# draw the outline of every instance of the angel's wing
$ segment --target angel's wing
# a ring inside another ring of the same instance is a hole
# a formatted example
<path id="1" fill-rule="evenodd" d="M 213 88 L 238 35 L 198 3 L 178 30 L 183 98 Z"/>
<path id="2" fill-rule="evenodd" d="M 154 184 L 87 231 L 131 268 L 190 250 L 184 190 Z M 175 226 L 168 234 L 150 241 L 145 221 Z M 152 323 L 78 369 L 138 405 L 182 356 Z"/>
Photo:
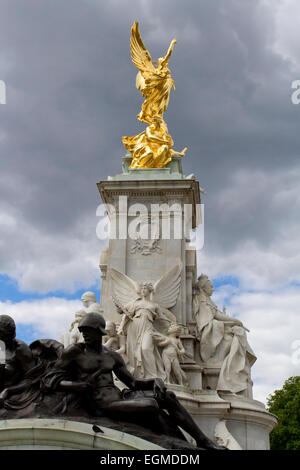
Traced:
<path id="1" fill-rule="evenodd" d="M 179 292 L 181 281 L 181 277 L 182 263 L 180 262 L 171 269 L 161 278 L 154 284 L 154 291 L 153 300 L 158 303 L 162 307 L 168 309 L 174 306 L 176 303 Z"/>
<path id="2" fill-rule="evenodd" d="M 112 293 L 113 297 L 121 307 L 125 307 L 129 302 L 137 298 L 138 284 L 126 275 L 113 268 L 112 267 L 110 271 L 112 282 Z"/>
<path id="3" fill-rule="evenodd" d="M 146 72 L 155 73 L 156 70 L 152 62 L 151 56 L 149 52 L 146 48 L 143 42 L 139 31 L 139 27 L 138 22 L 135 22 L 131 29 L 131 37 L 130 41 L 131 49 L 131 54 L 132 60 L 135 66 L 142 72 Z"/>

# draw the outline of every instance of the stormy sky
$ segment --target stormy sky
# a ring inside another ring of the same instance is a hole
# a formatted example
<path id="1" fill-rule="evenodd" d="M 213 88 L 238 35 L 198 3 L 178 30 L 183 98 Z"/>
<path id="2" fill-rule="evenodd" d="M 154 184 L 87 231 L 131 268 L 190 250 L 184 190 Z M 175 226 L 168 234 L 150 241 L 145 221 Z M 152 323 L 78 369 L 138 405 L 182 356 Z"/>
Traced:
<path id="1" fill-rule="evenodd" d="M 19 337 L 29 340 L 37 335 L 59 337 L 72 320 L 74 311 L 80 307 L 80 295 L 85 290 L 95 290 L 99 300 L 100 286 L 98 263 L 103 242 L 96 238 L 96 208 L 100 201 L 95 182 L 121 172 L 122 136 L 138 134 L 145 127 L 135 119 L 143 100 L 135 86 L 136 69 L 131 62 L 129 46 L 130 28 L 135 20 L 139 21 L 143 39 L 154 60 L 164 55 L 172 38 L 176 36 L 177 44 L 169 63 L 176 86 L 165 117 L 177 150 L 189 147 L 183 162 L 184 174 L 194 173 L 207 194 L 203 199 L 205 206 L 205 244 L 200 256 L 199 271 L 207 273 L 214 281 L 216 289 L 214 299 L 220 307 L 227 305 L 227 312 L 240 318 L 251 331 L 249 340 L 258 357 L 253 373 L 255 397 L 262 400 L 290 376 L 300 374 L 300 355 L 295 361 L 296 341 L 300 339 L 300 254 L 299 250 L 300 176 L 300 106 L 292 103 L 292 82 L 300 78 L 300 18 L 298 0 L 105 0 L 0 0 L 0 79 L 6 83 L 6 105 L 0 105 L 0 309 L 17 319 Z"/>

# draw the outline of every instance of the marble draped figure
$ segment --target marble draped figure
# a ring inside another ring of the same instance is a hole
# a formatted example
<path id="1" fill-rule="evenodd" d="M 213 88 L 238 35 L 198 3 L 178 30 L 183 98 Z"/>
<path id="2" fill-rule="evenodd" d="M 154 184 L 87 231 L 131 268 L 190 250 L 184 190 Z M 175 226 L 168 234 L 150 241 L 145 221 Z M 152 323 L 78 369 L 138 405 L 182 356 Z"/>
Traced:
<path id="1" fill-rule="evenodd" d="M 68 332 L 63 333 L 61 336 L 61 340 L 62 344 L 66 347 L 71 344 L 75 344 L 83 341 L 83 337 L 78 328 L 79 321 L 88 313 L 93 312 L 100 314 L 104 314 L 103 310 L 98 302 L 96 302 L 96 293 L 89 291 L 82 294 L 81 299 L 83 306 L 86 310 L 82 309 L 76 312 L 75 311 L 75 316 L 74 320 L 71 325 Z"/>
<path id="2" fill-rule="evenodd" d="M 248 331 L 238 319 L 229 316 L 219 310 L 211 298 L 214 291 L 212 283 L 206 275 L 202 274 L 198 279 L 195 285 L 195 293 L 193 297 L 193 312 L 197 324 L 200 346 L 200 355 L 203 362 L 216 365 L 220 365 L 220 372 L 216 389 L 219 391 L 229 391 L 233 393 L 247 392 L 249 385 L 251 385 L 250 370 L 256 359 L 255 355 L 247 341 L 246 331 Z"/>
<path id="3" fill-rule="evenodd" d="M 137 283 L 124 274 L 112 268 L 111 273 L 113 284 L 113 295 L 117 310 L 123 316 L 117 334 L 126 336 L 126 355 L 128 362 L 128 366 L 136 378 L 152 378 L 159 377 L 165 380 L 167 375 L 165 369 L 163 360 L 158 347 L 157 341 L 154 340 L 154 334 L 159 330 L 166 330 L 170 324 L 176 322 L 176 316 L 168 309 L 175 305 L 179 292 L 181 277 L 181 264 L 177 264 L 153 285 L 151 282 L 145 282 Z"/>

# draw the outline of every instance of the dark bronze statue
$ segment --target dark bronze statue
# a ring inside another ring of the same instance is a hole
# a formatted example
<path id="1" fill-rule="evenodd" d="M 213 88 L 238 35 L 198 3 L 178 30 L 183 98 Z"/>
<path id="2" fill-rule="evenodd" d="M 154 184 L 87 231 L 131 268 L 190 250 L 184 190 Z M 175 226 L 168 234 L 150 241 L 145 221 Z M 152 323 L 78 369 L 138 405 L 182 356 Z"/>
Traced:
<path id="1" fill-rule="evenodd" d="M 5 345 L 5 364 L 0 364 L 0 404 L 6 399 L 8 399 L 10 393 L 12 394 L 24 390 L 24 382 L 30 379 L 30 371 L 35 367 L 35 362 L 30 348 L 22 341 L 15 339 L 16 331 L 15 322 L 10 316 L 4 315 L 0 315 L 0 339 Z"/>
<path id="2" fill-rule="evenodd" d="M 15 338 L 15 325 L 11 317 L 0 315 L 0 339 L 6 344 L 6 364 L 0 368 L 0 408 L 11 409 L 19 409 L 34 404 L 33 413 L 37 412 L 39 403 L 53 403 L 48 407 L 56 410 L 56 414 L 68 417 L 73 408 L 79 417 L 81 412 L 93 417 L 107 417 L 116 422 L 141 423 L 148 428 L 167 434 L 177 429 L 177 437 L 184 438 L 178 427 L 179 426 L 194 438 L 198 447 L 202 449 L 223 449 L 206 437 L 196 424 L 188 412 L 180 403 L 173 392 L 168 391 L 161 379 L 151 379 L 137 380 L 130 373 L 120 355 L 102 345 L 102 337 L 106 335 L 104 318 L 97 313 L 89 313 L 79 322 L 79 328 L 84 338 L 84 343 L 73 344 L 64 350 L 61 344 L 53 340 L 37 340 L 29 346 Z M 128 388 L 121 392 L 114 384 L 112 373 Z"/>
<path id="3" fill-rule="evenodd" d="M 9 315 L 0 315 L 0 339 L 5 345 L 5 364 L 0 364 L 0 407 L 4 405 L 6 409 L 19 410 L 25 408 L 39 398 L 42 399 L 41 379 L 46 370 L 58 359 L 60 353 L 63 349 L 63 345 L 54 340 L 38 340 L 34 342 L 28 347 L 25 342 L 16 339 L 16 328 L 14 320 Z"/>

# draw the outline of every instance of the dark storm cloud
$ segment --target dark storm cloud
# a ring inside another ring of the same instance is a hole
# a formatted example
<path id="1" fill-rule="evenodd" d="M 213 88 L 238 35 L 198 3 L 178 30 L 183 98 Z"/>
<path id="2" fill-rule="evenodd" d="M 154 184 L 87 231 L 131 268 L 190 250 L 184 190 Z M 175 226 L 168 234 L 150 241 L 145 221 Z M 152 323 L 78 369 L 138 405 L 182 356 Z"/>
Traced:
<path id="1" fill-rule="evenodd" d="M 273 50 L 276 35 L 274 9 L 259 1 L 183 1 L 175 0 L 129 1 L 29 0 L 25 1 L 2 0 L 0 26 L 0 78 L 7 83 L 7 105 L 0 108 L 1 139 L 0 144 L 1 169 L 0 204 L 2 210 L 23 219 L 38 232 L 60 237 L 76 236 L 76 227 L 89 216 L 93 220 L 98 199 L 96 182 L 121 171 L 121 155 L 125 153 L 121 143 L 121 135 L 134 135 L 144 128 L 136 119 L 142 99 L 135 87 L 136 70 L 130 60 L 129 42 L 130 28 L 134 20 L 138 20 L 144 40 L 154 59 L 164 54 L 173 36 L 178 40 L 170 65 L 176 86 L 176 92 L 172 94 L 166 120 L 177 150 L 189 147 L 183 163 L 185 174 L 195 173 L 208 194 L 204 199 L 206 206 L 206 249 L 215 251 L 226 249 L 228 254 L 242 238 L 252 238 L 263 244 L 272 239 L 274 226 L 270 211 L 271 188 L 266 184 L 256 197 L 247 198 L 247 186 L 244 195 L 244 207 L 236 211 L 229 211 L 225 217 L 219 194 L 232 183 L 231 177 L 236 170 L 248 170 L 250 188 L 256 183 L 250 179 L 259 171 L 266 174 L 292 168 L 297 163 L 299 147 L 299 108 L 290 104 L 291 83 L 295 78 L 291 62 Z M 14 236 L 14 246 L 8 237 L 4 241 L 8 249 L 1 253 L 2 258 L 19 243 Z M 254 204 L 260 207 L 258 223 L 249 225 L 249 217 L 257 217 Z"/>

